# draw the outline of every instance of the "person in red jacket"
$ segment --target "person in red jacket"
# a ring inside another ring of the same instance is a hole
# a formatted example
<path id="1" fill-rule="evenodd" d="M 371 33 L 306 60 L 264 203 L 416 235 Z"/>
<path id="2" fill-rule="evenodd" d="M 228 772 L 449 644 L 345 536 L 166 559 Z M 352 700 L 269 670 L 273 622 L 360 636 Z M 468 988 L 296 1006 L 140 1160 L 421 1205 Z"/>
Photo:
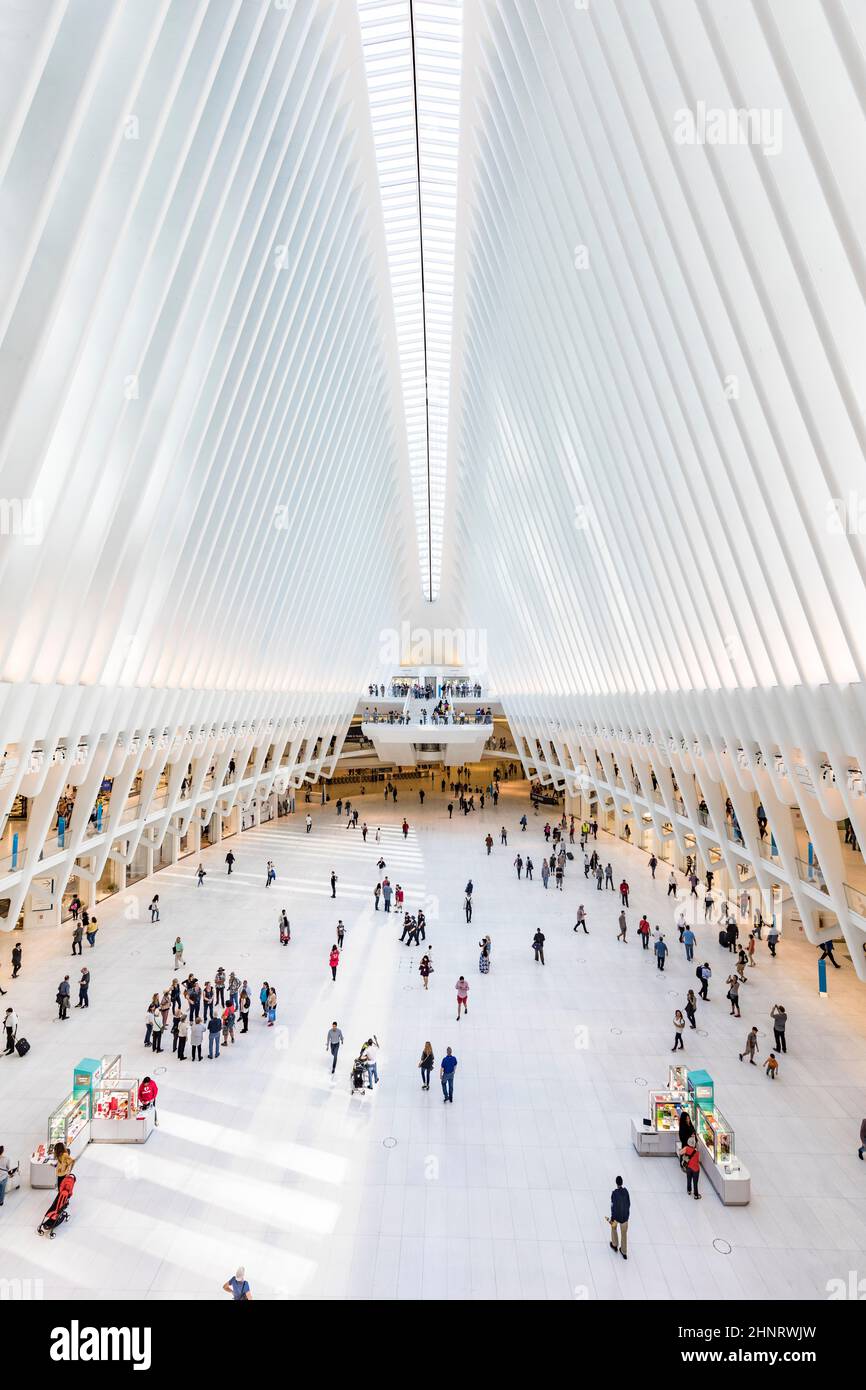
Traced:
<path id="1" fill-rule="evenodd" d="M 149 1076 L 145 1076 L 140 1084 L 138 1091 L 138 1096 L 139 1104 L 142 1110 L 147 1109 L 153 1106 L 154 1110 L 154 1123 L 158 1123 L 156 1116 L 156 1100 L 158 1093 L 158 1086 Z"/>
<path id="2" fill-rule="evenodd" d="M 402 824 L 402 830 L 404 838 L 407 838 L 409 830 L 409 825 L 405 818 Z"/>
<path id="3" fill-rule="evenodd" d="M 700 1157 L 694 1135 L 684 1146 L 681 1153 L 687 1176 L 687 1196 L 693 1193 L 695 1200 L 701 1200 L 698 1189 L 700 1170 Z"/>
<path id="4" fill-rule="evenodd" d="M 651 928 L 645 914 L 640 921 L 637 929 L 642 941 L 642 946 L 645 951 L 649 948 L 649 940 Z"/>
<path id="5" fill-rule="evenodd" d="M 329 960 L 333 980 L 336 981 L 338 963 L 339 965 L 340 953 L 335 943 L 331 949 Z"/>
<path id="6" fill-rule="evenodd" d="M 629 884 L 624 878 L 619 885 L 619 889 L 621 897 L 621 904 L 624 908 L 629 906 Z"/>

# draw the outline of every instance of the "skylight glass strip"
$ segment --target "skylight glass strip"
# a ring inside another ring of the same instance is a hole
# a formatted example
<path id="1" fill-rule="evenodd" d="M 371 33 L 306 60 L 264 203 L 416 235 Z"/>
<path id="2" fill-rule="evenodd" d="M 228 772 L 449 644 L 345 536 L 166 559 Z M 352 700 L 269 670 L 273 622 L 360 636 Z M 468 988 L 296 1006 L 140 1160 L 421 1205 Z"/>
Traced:
<path id="1" fill-rule="evenodd" d="M 427 599 L 439 597 L 446 485 L 461 80 L 463 0 L 358 0 L 390 271 L 409 451 L 410 474 L 423 588 Z M 412 47 L 413 19 L 415 43 L 414 69 Z"/>

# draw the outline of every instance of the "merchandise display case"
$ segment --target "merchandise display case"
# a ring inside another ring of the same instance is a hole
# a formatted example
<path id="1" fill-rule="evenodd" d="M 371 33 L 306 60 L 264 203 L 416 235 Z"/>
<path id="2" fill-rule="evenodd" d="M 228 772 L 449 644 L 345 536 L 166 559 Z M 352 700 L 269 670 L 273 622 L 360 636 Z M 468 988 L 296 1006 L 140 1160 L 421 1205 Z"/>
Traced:
<path id="1" fill-rule="evenodd" d="M 681 1102 L 670 1090 L 661 1092 L 651 1092 L 649 1099 L 650 1103 L 649 1108 L 653 1129 L 658 1132 L 678 1131 L 679 1114 L 681 1109 Z"/>
<path id="2" fill-rule="evenodd" d="M 714 1107 L 714 1083 L 712 1078 L 705 1070 L 687 1071 L 687 1093 L 693 1121 L 697 1128 L 697 1121 L 696 1110 L 712 1111 Z"/>
<path id="3" fill-rule="evenodd" d="M 144 1143 L 149 1137 L 154 1125 L 153 1110 L 141 1111 L 138 1101 L 139 1079 L 118 1076 L 115 1080 L 108 1082 L 104 1080 L 94 1092 L 94 1107 L 91 1128 L 91 1141 L 95 1143 L 103 1142 L 118 1143 Z"/>
<path id="4" fill-rule="evenodd" d="M 91 1118 L 91 1096 L 89 1091 L 84 1091 L 79 1095 L 71 1094 L 49 1115 L 47 1139 L 48 1148 L 52 1150 L 56 1143 L 61 1142 L 77 1157 L 88 1141 L 87 1127 Z"/>

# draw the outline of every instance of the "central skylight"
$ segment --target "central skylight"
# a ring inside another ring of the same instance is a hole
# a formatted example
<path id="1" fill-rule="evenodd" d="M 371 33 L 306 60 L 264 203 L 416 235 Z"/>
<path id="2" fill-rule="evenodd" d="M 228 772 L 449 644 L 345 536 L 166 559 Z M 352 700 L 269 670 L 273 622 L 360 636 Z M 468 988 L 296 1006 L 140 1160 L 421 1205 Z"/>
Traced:
<path id="1" fill-rule="evenodd" d="M 391 278 L 408 441 L 412 490 L 424 595 L 432 601 L 438 596 L 441 576 L 449 405 L 461 66 L 463 0 L 358 0 Z"/>

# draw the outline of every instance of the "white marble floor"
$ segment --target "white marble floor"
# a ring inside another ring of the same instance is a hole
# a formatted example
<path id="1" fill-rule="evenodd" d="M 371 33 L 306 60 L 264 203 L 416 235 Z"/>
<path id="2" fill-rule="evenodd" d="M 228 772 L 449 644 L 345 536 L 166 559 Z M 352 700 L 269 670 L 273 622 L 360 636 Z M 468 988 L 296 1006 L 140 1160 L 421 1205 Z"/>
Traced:
<path id="1" fill-rule="evenodd" d="M 80 1159 L 72 1217 L 53 1243 L 34 1234 L 48 1199 L 23 1184 L 0 1211 L 0 1273 L 41 1282 L 45 1297 L 217 1298 L 226 1275 L 243 1262 L 257 1298 L 824 1298 L 827 1281 L 866 1267 L 866 1166 L 856 1156 L 859 1122 L 866 1109 L 866 996 L 849 968 L 830 972 L 830 998 L 818 999 L 814 950 L 786 936 L 773 962 L 764 948 L 744 994 L 742 1021 L 730 1019 L 720 973 L 729 962 L 710 928 L 699 928 L 700 953 L 716 971 L 711 1003 L 700 1008 L 698 1033 L 686 1033 L 686 1063 L 709 1068 L 754 1183 L 752 1204 L 725 1210 L 705 1179 L 703 1202 L 689 1200 L 675 1160 L 638 1158 L 629 1144 L 629 1119 L 645 1112 L 646 1089 L 667 1079 L 672 1015 L 694 977 L 675 941 L 664 976 L 640 948 L 634 929 L 644 906 L 654 923 L 670 921 L 671 907 L 641 852 L 601 837 L 602 853 L 633 883 L 629 944 L 616 942 L 617 897 L 586 884 L 575 860 L 562 893 L 517 880 L 511 865 L 517 846 L 541 860 L 543 815 L 518 833 L 527 788 L 510 788 L 497 809 L 449 822 L 440 796 L 420 805 L 407 786 L 395 807 L 370 793 L 361 804 L 371 830 L 368 843 L 314 801 L 314 833 L 305 835 L 303 812 L 232 839 L 237 871 L 226 879 L 221 848 L 205 852 L 206 887 L 195 888 L 193 858 L 102 904 L 96 949 L 84 953 L 92 972 L 91 1010 L 55 1022 L 55 986 L 66 969 L 75 977 L 67 929 L 26 935 L 24 973 L 9 986 L 9 937 L 0 937 L 1 975 L 33 1050 L 26 1059 L 0 1059 L 0 1142 L 23 1160 L 43 1134 L 48 1111 L 67 1093 L 78 1057 L 119 1052 L 137 1075 L 160 1063 L 160 1128 L 142 1149 L 91 1145 Z M 216 1062 L 182 1063 L 142 1048 L 144 1005 L 171 977 L 170 946 L 178 932 L 199 978 L 233 967 L 257 988 L 268 977 L 280 991 L 279 1029 L 267 1030 L 254 1010 L 250 1032 Z M 413 905 L 425 898 L 436 972 L 425 995 L 415 968 L 420 953 L 397 944 L 397 920 L 371 908 L 379 849 Z M 790 1049 L 776 1083 L 736 1059 L 750 1022 L 758 1023 L 766 1050 L 771 1003 L 788 1006 Z M 382 1043 L 380 1088 L 361 1103 L 348 1095 L 348 1067 L 354 1047 L 374 1030 Z M 422 1093 L 415 1061 L 428 1037 L 438 1058 L 451 1043 L 459 1060 L 453 1106 L 444 1106 L 438 1085 Z M 614 1174 L 622 1173 L 633 1197 L 628 1264 L 610 1253 L 605 1218 Z M 348 1038 L 333 1085 L 324 1034 L 335 1017 Z M 336 984 L 326 965 L 338 913 L 348 926 L 346 948 Z M 453 983 L 461 972 L 471 981 L 470 1015 L 456 1023 Z M 470 873 L 475 881 L 475 921 L 464 925 L 461 889 Z M 492 970 L 479 976 L 477 941 L 487 931 L 493 938 Z M 529 943 L 539 922 L 547 935 L 547 965 L 535 965 Z M 292 919 L 293 943 L 281 949 L 275 923 L 283 905 Z M 578 901 L 587 903 L 591 936 L 571 930 Z M 156 885 L 163 921 L 152 927 L 144 909 Z M 264 889 L 264 865 L 270 856 L 278 868 L 277 886 Z M 327 881 L 332 866 L 339 875 L 337 902 L 331 903 Z M 488 860 L 482 841 L 489 827 L 498 843 Z M 398 829 L 405 810 L 412 825 L 407 843 Z M 509 825 L 508 849 L 497 841 L 501 823 Z"/>

